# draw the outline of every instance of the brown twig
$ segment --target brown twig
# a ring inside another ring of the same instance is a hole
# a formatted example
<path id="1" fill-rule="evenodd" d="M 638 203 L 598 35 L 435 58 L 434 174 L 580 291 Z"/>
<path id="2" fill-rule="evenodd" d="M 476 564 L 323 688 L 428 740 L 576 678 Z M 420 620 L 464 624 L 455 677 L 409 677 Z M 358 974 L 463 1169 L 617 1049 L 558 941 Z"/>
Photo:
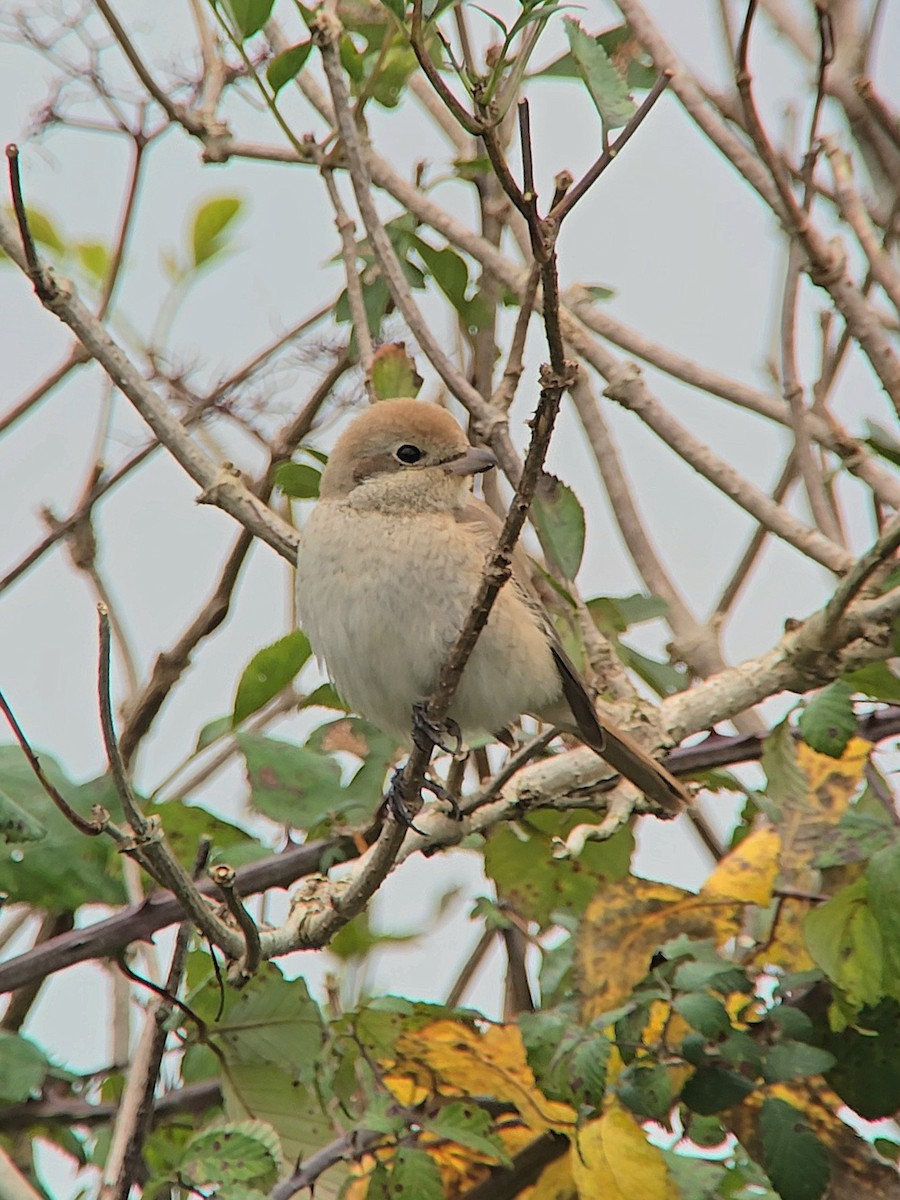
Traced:
<path id="1" fill-rule="evenodd" d="M 127 1200 L 133 1183 L 139 1179 L 142 1162 L 142 1150 L 152 1125 L 155 1093 L 168 1037 L 168 1020 L 175 1006 L 184 1011 L 204 1030 L 204 1023 L 176 997 L 186 966 L 193 928 L 189 920 L 179 926 L 165 983 L 162 989 L 138 976 L 120 960 L 119 967 L 126 975 L 154 991 L 157 999 L 148 1006 L 144 1027 L 130 1068 L 115 1120 L 100 1193 L 101 1200 Z M 194 877 L 199 874 L 209 857 L 211 841 L 202 837 L 194 863 Z"/>
<path id="2" fill-rule="evenodd" d="M 459 125 L 472 135 L 479 135 L 483 129 L 482 121 L 467 110 L 445 84 L 440 72 L 432 61 L 425 41 L 423 25 L 423 0 L 414 0 L 409 34 L 411 47 L 422 70 L 436 92 Z"/>
<path id="3" fill-rule="evenodd" d="M 41 302 L 50 305 L 57 297 L 57 289 L 53 280 L 41 266 L 32 234 L 30 228 L 22 191 L 19 163 L 19 152 L 16 144 L 7 144 L 6 149 L 10 189 L 13 202 L 13 207 L 25 260 L 25 270 Z"/>
<path id="4" fill-rule="evenodd" d="M 639 416 L 675 453 L 772 532 L 815 561 L 838 573 L 846 572 L 855 562 L 854 556 L 815 529 L 805 525 L 749 481 L 740 476 L 736 470 L 690 432 L 650 394 L 637 367 L 631 363 L 622 368 L 617 379 L 610 383 L 604 394 Z"/>
<path id="5" fill-rule="evenodd" d="M 237 884 L 235 870 L 225 864 L 220 864 L 211 869 L 210 876 L 221 894 L 226 906 L 240 929 L 245 941 L 245 952 L 232 974 L 233 980 L 247 981 L 255 974 L 259 967 L 260 959 L 260 940 L 259 931 L 251 915 L 243 904 Z"/>
<path id="6" fill-rule="evenodd" d="M 99 650 L 98 693 L 103 739 L 116 790 L 123 807 L 126 819 L 139 841 L 149 836 L 151 826 L 141 810 L 128 778 L 116 735 L 112 710 L 110 670 L 111 663 L 110 644 L 110 624 L 108 611 L 102 603 L 98 606 L 99 626 Z"/>
<path id="7" fill-rule="evenodd" d="M 372 376 L 374 348 L 364 301 L 361 281 L 357 265 L 357 249 L 354 224 L 345 209 L 335 182 L 333 168 L 323 166 L 321 173 L 335 214 L 335 223 L 341 242 L 341 252 L 344 266 L 348 301 L 362 369 L 365 389 L 370 402 L 377 401 Z"/>
<path id="8" fill-rule="evenodd" d="M 55 786 L 50 781 L 45 774 L 36 755 L 30 745 L 4 695 L 0 691 L 0 707 L 10 726 L 32 770 L 45 792 L 65 818 L 80 832 L 88 836 L 94 837 L 105 831 L 103 822 L 96 820 L 87 821 L 71 807 Z"/>
<path id="9" fill-rule="evenodd" d="M 731 609 L 769 535 L 769 531 L 764 525 L 758 525 L 751 536 L 745 550 L 732 575 L 724 587 L 713 612 L 713 620 L 722 619 Z M 772 491 L 772 500 L 781 505 L 797 475 L 797 467 L 793 450 L 786 460 L 783 470 Z"/>
<path id="10" fill-rule="evenodd" d="M 900 119 L 888 106 L 876 91 L 872 80 L 864 76 L 854 80 L 854 87 L 863 102 L 880 127 L 888 136 L 899 151 L 900 149 Z"/>
<path id="11" fill-rule="evenodd" d="M 748 62 L 750 35 L 759 0 L 749 0 L 738 48 L 736 71 L 736 82 L 749 135 L 778 192 L 788 231 L 798 240 L 809 260 L 809 273 L 812 281 L 828 292 L 900 414 L 900 362 L 874 311 L 851 279 L 843 251 L 828 241 L 813 224 L 794 195 L 789 176 L 774 151 L 756 108 Z"/>
<path id="12" fill-rule="evenodd" d="M 185 426 L 163 402 L 99 321 L 80 301 L 68 285 L 64 288 L 56 288 L 44 304 L 73 330 L 92 357 L 96 358 L 113 382 L 131 401 L 162 443 L 202 489 L 200 502 L 214 503 L 226 510 L 246 527 L 290 561 L 294 559 L 298 538 L 296 531 L 250 493 L 235 471 L 210 459 L 189 436 Z M 7 218 L 0 214 L 0 247 L 24 270 L 23 256 Z"/>
<path id="13" fill-rule="evenodd" d="M 599 178 L 636 132 L 671 81 L 673 73 L 669 70 L 662 70 L 640 106 L 612 143 L 603 152 L 578 182 L 573 185 L 550 211 L 547 217 L 560 223 Z"/>
<path id="14" fill-rule="evenodd" d="M 840 619 L 870 576 L 895 553 L 900 543 L 900 514 L 896 514 L 885 526 L 876 542 L 854 565 L 841 581 L 825 610 L 825 626 L 831 626 Z"/>
<path id="15" fill-rule="evenodd" d="M 534 261 L 529 270 L 528 277 L 520 303 L 515 327 L 501 381 L 491 398 L 491 406 L 499 411 L 508 412 L 516 393 L 523 370 L 523 361 L 529 326 L 534 309 L 540 277 L 540 265 Z"/>

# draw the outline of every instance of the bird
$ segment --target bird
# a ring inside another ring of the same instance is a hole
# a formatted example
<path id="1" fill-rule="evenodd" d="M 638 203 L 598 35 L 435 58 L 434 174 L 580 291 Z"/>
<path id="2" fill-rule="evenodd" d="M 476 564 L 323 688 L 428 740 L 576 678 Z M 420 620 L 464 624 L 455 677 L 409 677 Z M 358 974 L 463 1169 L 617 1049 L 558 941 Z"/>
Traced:
<path id="1" fill-rule="evenodd" d="M 433 692 L 442 666 L 470 610 L 490 552 L 495 548 L 502 523 L 492 509 L 472 494 L 473 477 L 497 465 L 491 450 L 471 445 L 462 427 L 446 409 L 422 400 L 401 398 L 378 401 L 355 418 L 337 440 L 321 476 L 318 500 L 301 531 L 296 572 L 296 599 L 300 624 L 343 701 L 403 746 L 412 743 L 413 710 Z M 510 579 L 502 586 L 459 681 L 447 715 L 468 739 L 477 734 L 497 735 L 525 713 L 574 734 L 668 814 L 690 803 L 685 788 L 635 741 L 598 712 L 591 692 L 564 650 L 548 614 L 531 583 L 527 555 L 517 547 Z"/>

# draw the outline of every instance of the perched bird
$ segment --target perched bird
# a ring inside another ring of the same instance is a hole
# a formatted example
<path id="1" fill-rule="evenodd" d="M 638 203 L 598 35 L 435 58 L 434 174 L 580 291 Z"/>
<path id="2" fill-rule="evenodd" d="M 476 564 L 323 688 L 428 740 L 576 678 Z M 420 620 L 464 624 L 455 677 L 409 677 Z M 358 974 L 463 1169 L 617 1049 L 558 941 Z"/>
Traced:
<path id="1" fill-rule="evenodd" d="M 488 554 L 496 545 L 501 523 L 490 507 L 472 495 L 472 477 L 496 465 L 491 451 L 471 446 L 455 418 L 439 407 L 409 398 L 378 402 L 356 418 L 338 440 L 322 475 L 319 500 L 301 534 L 297 574 L 297 603 L 302 625 L 343 700 L 400 743 L 410 743 L 413 706 L 431 695 L 443 663 L 470 610 Z M 501 589 L 461 677 L 448 714 L 467 733 L 495 734 L 525 712 L 575 734 L 647 795 L 670 811 L 689 801 L 682 786 L 629 737 L 598 714 L 589 691 L 563 649 L 548 616 L 529 581 L 527 558 L 518 550 L 511 578 Z"/>

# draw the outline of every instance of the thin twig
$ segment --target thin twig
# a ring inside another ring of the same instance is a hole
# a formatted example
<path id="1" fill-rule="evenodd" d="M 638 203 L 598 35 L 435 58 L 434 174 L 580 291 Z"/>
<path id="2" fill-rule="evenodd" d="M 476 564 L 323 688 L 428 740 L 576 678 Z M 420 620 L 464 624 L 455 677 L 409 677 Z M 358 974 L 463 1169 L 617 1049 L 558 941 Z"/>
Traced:
<path id="1" fill-rule="evenodd" d="M 340 133 L 357 202 L 374 253 L 394 301 L 430 362 L 446 385 L 479 423 L 480 431 L 495 451 L 508 475 L 514 479 L 518 473 L 518 461 L 505 426 L 466 377 L 448 357 L 415 303 L 399 260 L 381 221 L 374 203 L 367 155 L 363 149 L 359 130 L 353 120 L 338 47 L 341 27 L 336 18 L 320 9 L 312 25 L 312 34 L 320 49 L 334 108 L 334 118 Z"/>
<path id="2" fill-rule="evenodd" d="M 833 626 L 845 612 L 872 573 L 892 556 L 900 545 L 900 514 L 896 514 L 891 521 L 887 523 L 876 542 L 854 565 L 839 584 L 825 610 L 825 626 Z"/>
<path id="3" fill-rule="evenodd" d="M 474 948 L 463 965 L 446 997 L 445 1006 L 450 1009 L 455 1008 L 461 1001 L 472 979 L 496 940 L 497 930 L 492 927 L 487 927 L 482 932 Z"/>
<path id="4" fill-rule="evenodd" d="M 45 774 L 36 755 L 30 745 L 4 695 L 0 691 L 0 707 L 29 763 L 30 767 L 46 793 L 62 814 L 80 833 L 93 837 L 105 831 L 103 823 L 95 820 L 87 821 L 71 807 L 55 786 L 50 781 Z"/>
<path id="5" fill-rule="evenodd" d="M 751 29 L 759 0 L 749 0 L 738 48 L 736 82 L 742 105 L 746 127 L 757 153 L 769 172 L 780 199 L 788 230 L 799 242 L 809 260 L 809 273 L 812 281 L 827 291 L 868 359 L 895 407 L 900 414 L 900 362 L 875 312 L 850 277 L 843 250 L 824 236 L 813 224 L 794 195 L 789 177 L 773 149 L 756 108 L 748 62 Z"/>
<path id="6" fill-rule="evenodd" d="M 251 915 L 243 903 L 237 886 L 235 870 L 225 864 L 220 864 L 211 869 L 210 876 L 220 892 L 229 911 L 240 929 L 245 941 L 245 951 L 232 977 L 244 980 L 250 979 L 258 970 L 260 961 L 260 940 L 259 931 Z"/>
<path id="7" fill-rule="evenodd" d="M 764 525 L 757 525 L 739 562 L 725 586 L 713 611 L 713 620 L 719 620 L 729 612 L 769 536 L 769 531 Z M 772 491 L 772 500 L 781 505 L 797 475 L 797 467 L 793 450 L 786 461 L 781 474 Z"/>
<path id="8" fill-rule="evenodd" d="M 519 309 L 515 328 L 502 378 L 491 399 L 491 405 L 499 411 L 508 412 L 516 393 L 523 370 L 523 361 L 530 320 L 534 310 L 540 276 L 540 265 L 534 261 L 531 266 Z"/>
<path id="9" fill-rule="evenodd" d="M 639 128 L 656 102 L 669 85 L 673 76 L 671 70 L 662 70 L 641 105 L 612 143 L 604 151 L 579 181 L 570 188 L 548 214 L 548 218 L 560 223 L 609 166 L 613 160 Z"/>
<path id="10" fill-rule="evenodd" d="M 420 67 L 435 91 L 461 127 L 474 136 L 482 132 L 482 121 L 465 108 L 445 84 L 440 72 L 433 62 L 425 41 L 423 25 L 423 0 L 414 0 L 409 33 L 410 43 Z"/>
<path id="11" fill-rule="evenodd" d="M 184 425 L 158 396 L 102 325 L 80 301 L 70 285 L 55 291 L 44 303 L 75 332 L 90 355 L 97 360 L 115 384 L 131 401 L 163 444 L 202 489 L 201 502 L 216 503 L 290 561 L 294 560 L 298 538 L 297 532 L 249 492 L 235 471 L 213 461 L 190 438 Z M 7 218 L 0 213 L 0 247 L 27 273 L 18 241 Z"/>
<path id="12" fill-rule="evenodd" d="M 127 776 L 115 731 L 111 699 L 110 660 L 110 624 L 108 611 L 103 604 L 98 606 L 99 626 L 99 669 L 98 690 L 102 732 L 106 751 L 117 793 L 122 804 L 126 819 L 139 840 L 145 839 L 150 831 L 150 823 L 142 812 Z"/>
<path id="13" fill-rule="evenodd" d="M 362 369 L 365 389 L 371 403 L 377 401 L 372 374 L 374 348 L 367 315 L 360 276 L 357 265 L 357 249 L 354 224 L 343 205 L 334 177 L 333 169 L 324 166 L 321 173 L 335 214 L 335 223 L 341 242 L 341 250 L 345 273 L 348 301 Z"/>
<path id="14" fill-rule="evenodd" d="M 183 106 L 176 104 L 166 90 L 156 82 L 107 0 L 96 0 L 96 5 L 126 58 L 140 81 L 149 94 L 163 110 L 171 122 L 181 125 L 189 132 L 196 135 L 207 133 L 206 124 Z"/>
<path id="15" fill-rule="evenodd" d="M 815 561 L 838 573 L 843 573 L 852 567 L 855 561 L 854 556 L 818 531 L 806 525 L 741 475 L 726 461 L 701 442 L 654 398 L 645 386 L 639 369 L 633 364 L 626 364 L 603 393 L 637 415 L 680 457 L 716 487 L 775 534 Z"/>

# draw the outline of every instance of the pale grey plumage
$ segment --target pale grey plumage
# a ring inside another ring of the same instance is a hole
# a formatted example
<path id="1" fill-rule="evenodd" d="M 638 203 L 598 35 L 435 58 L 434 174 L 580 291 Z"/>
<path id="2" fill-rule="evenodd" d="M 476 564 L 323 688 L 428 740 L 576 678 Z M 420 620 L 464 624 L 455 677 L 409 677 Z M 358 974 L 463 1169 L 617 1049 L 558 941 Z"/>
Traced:
<path id="1" fill-rule="evenodd" d="M 472 605 L 487 555 L 495 546 L 500 524 L 492 510 L 471 495 L 470 475 L 489 467 L 491 456 L 470 446 L 462 429 L 445 410 L 412 399 L 381 402 L 358 417 L 339 439 L 323 475 L 320 498 L 303 531 L 298 559 L 297 600 L 302 624 L 341 696 L 355 709 L 403 744 L 409 744 L 413 704 L 430 695 L 444 660 Z M 570 729 L 649 795 L 668 807 L 687 800 L 683 788 L 633 741 L 598 716 L 587 689 L 561 647 L 550 622 L 528 580 L 527 559 L 519 553 L 512 578 L 501 590 L 465 668 L 449 712 L 466 733 L 496 733 L 525 712 Z"/>

